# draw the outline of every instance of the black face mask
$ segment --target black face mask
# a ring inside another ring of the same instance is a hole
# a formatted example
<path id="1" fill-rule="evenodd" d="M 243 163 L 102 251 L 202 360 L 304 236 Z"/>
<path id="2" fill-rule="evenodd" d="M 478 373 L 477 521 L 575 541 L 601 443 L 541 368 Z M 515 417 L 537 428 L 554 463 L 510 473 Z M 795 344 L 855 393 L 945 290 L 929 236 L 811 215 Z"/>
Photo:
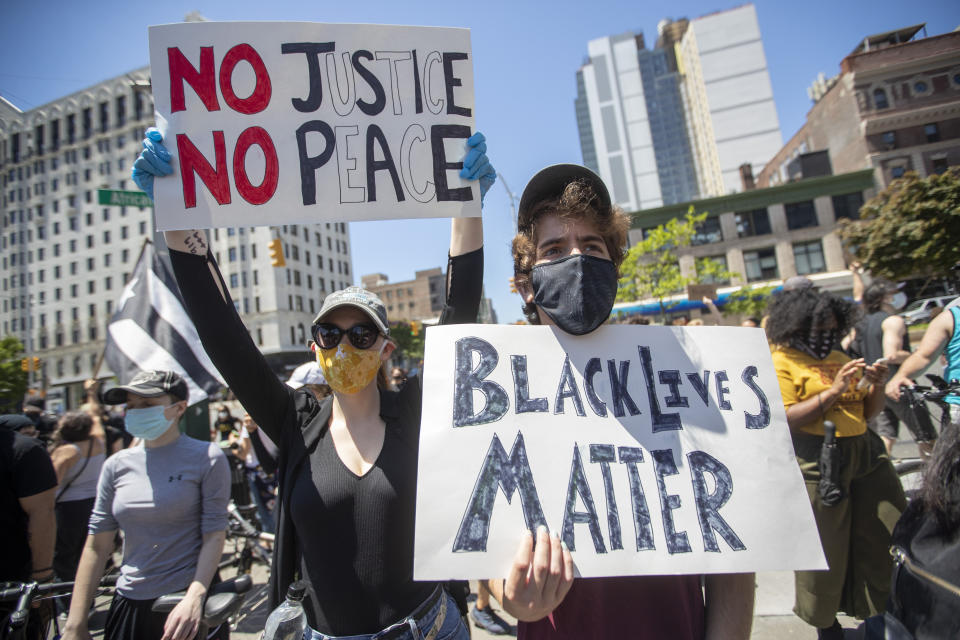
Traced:
<path id="1" fill-rule="evenodd" d="M 822 331 L 811 330 L 805 340 L 801 339 L 794 340 L 792 346 L 818 360 L 825 359 L 834 348 L 840 336 L 838 331 L 834 330 Z"/>
<path id="2" fill-rule="evenodd" d="M 581 335 L 591 332 L 608 319 L 613 306 L 617 289 L 617 274 L 612 261 L 592 256 L 572 255 L 532 268 L 531 280 L 535 304 L 552 319 L 558 327 L 573 335 Z"/>

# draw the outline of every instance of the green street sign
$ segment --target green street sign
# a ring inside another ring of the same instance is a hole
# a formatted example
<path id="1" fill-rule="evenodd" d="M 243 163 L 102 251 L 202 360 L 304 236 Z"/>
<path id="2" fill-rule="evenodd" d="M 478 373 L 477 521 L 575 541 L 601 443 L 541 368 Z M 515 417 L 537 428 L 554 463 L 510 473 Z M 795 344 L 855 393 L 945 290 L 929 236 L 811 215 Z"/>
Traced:
<path id="1" fill-rule="evenodd" d="M 98 189 L 98 200 L 100 205 L 130 206 L 143 207 L 152 207 L 153 203 L 145 193 L 138 191 L 127 191 Z"/>

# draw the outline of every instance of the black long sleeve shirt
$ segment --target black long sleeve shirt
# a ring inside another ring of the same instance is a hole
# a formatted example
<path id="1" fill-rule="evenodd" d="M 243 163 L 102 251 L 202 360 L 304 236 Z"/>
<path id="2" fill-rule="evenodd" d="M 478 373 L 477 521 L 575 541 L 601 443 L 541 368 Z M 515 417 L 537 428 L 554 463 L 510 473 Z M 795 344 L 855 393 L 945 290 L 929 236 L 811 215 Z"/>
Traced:
<path id="1" fill-rule="evenodd" d="M 311 627 L 332 636 L 373 633 L 403 618 L 430 595 L 436 584 L 413 581 L 413 542 L 421 392 L 418 378 L 411 379 L 401 392 L 381 391 L 381 416 L 387 426 L 383 448 L 372 468 L 361 477 L 350 472 L 338 458 L 327 428 L 333 399 L 319 401 L 306 389 L 294 391 L 279 380 L 253 342 L 236 311 L 213 257 L 171 251 L 171 261 L 187 308 L 208 355 L 252 418 L 278 446 L 280 489 L 279 527 L 271 578 L 271 601 L 277 603 L 292 580 L 303 577 L 311 584 L 304 604 Z M 482 285 L 482 249 L 449 259 L 448 296 L 440 323 L 475 322 L 478 310 Z"/>

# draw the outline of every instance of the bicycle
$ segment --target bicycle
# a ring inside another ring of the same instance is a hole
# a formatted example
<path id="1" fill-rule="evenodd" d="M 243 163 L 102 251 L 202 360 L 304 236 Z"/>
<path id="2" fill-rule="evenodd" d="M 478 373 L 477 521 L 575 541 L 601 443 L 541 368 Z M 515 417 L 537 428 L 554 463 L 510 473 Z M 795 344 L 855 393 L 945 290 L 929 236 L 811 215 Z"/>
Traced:
<path id="1" fill-rule="evenodd" d="M 27 582 L 23 583 L 6 583 L 13 585 L 0 590 L 0 603 L 16 601 L 16 606 L 0 630 L 0 640 L 24 640 L 28 621 L 33 611 L 32 605 L 38 601 L 71 595 L 75 582 L 43 583 Z M 204 604 L 203 616 L 196 637 L 207 638 L 207 632 L 227 622 L 238 613 L 245 601 L 244 594 L 252 587 L 252 579 L 247 574 L 218 583 L 211 588 Z M 152 606 L 153 612 L 168 613 L 186 596 L 186 590 L 159 597 Z M 59 624 L 55 616 L 43 624 L 41 638 L 53 640 L 60 637 Z M 109 593 L 115 585 L 117 575 L 110 575 L 101 580 L 97 596 Z"/>
<path id="2" fill-rule="evenodd" d="M 0 640 L 23 640 L 26 636 L 27 625 L 32 615 L 44 615 L 33 607 L 35 603 L 69 596 L 72 592 L 75 582 L 54 582 L 48 583 L 26 582 L 9 582 L 0 584 L 0 603 L 16 602 L 15 608 L 11 611 L 0 629 Z M 54 640 L 60 637 L 59 621 L 54 611 L 48 611 L 46 616 L 40 622 L 41 638 Z M 95 597 L 111 593 L 118 576 L 112 573 L 101 580 Z"/>
<path id="3" fill-rule="evenodd" d="M 933 417 L 926 403 L 931 402 L 940 407 L 942 411 L 949 411 L 948 404 L 945 400 L 948 395 L 960 395 L 960 381 L 952 380 L 948 383 L 942 378 L 933 374 L 926 374 L 927 379 L 931 382 L 932 386 L 914 384 L 901 386 L 901 392 L 906 398 L 909 407 L 916 417 L 926 435 L 932 435 L 929 440 L 935 440 L 937 436 L 933 423 Z M 922 481 L 921 475 L 925 467 L 925 457 L 920 457 L 894 460 L 893 465 L 903 485 L 908 499 L 912 499 L 919 492 Z"/>
<path id="4" fill-rule="evenodd" d="M 264 543 L 273 544 L 275 535 L 262 532 L 250 521 L 244 517 L 242 510 L 256 509 L 251 505 L 239 509 L 232 501 L 228 506 L 228 518 L 227 541 L 232 543 L 233 551 L 230 557 L 220 563 L 220 569 L 236 567 L 238 575 L 250 574 L 254 562 L 260 562 L 267 566 L 270 566 L 272 551 Z"/>

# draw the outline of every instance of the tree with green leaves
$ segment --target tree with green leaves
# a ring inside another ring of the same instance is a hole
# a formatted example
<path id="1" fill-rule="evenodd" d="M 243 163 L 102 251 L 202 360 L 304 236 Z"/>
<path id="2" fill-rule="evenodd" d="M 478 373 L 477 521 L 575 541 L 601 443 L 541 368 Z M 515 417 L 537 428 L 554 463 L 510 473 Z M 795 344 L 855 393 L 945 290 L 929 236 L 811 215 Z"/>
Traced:
<path id="1" fill-rule="evenodd" d="M 410 323 L 403 321 L 391 323 L 390 336 L 397 346 L 397 358 L 404 358 L 415 361 L 420 361 L 423 357 L 424 351 L 425 329 L 420 322 Z"/>
<path id="2" fill-rule="evenodd" d="M 724 315 L 734 315 L 760 318 L 764 316 L 775 287 L 771 285 L 765 286 L 748 286 L 742 287 L 730 293 L 726 300 L 723 310 Z"/>
<path id="3" fill-rule="evenodd" d="M 922 179 L 911 171 L 893 182 L 860 209 L 860 220 L 840 220 L 838 226 L 841 237 L 853 255 L 875 275 L 894 280 L 911 277 L 943 275 L 960 261 L 960 168 L 953 167 L 943 174 L 934 174 Z"/>
<path id="4" fill-rule="evenodd" d="M 22 370 L 22 361 L 24 354 L 22 343 L 15 337 L 8 335 L 0 340 L 0 413 L 10 413 L 16 411 L 23 398 L 28 386 L 28 373 Z"/>
<path id="5" fill-rule="evenodd" d="M 695 276 L 682 275 L 676 251 L 690 246 L 700 226 L 708 216 L 707 211 L 697 214 L 692 204 L 684 218 L 675 218 L 649 231 L 645 239 L 630 248 L 621 268 L 621 276 L 617 296 L 617 301 L 631 301 L 651 298 L 657 300 L 660 307 L 661 320 L 665 320 L 666 312 L 677 303 L 666 299 L 683 291 L 688 284 L 726 281 L 738 275 L 728 271 L 717 261 L 705 257 L 697 261 Z"/>

